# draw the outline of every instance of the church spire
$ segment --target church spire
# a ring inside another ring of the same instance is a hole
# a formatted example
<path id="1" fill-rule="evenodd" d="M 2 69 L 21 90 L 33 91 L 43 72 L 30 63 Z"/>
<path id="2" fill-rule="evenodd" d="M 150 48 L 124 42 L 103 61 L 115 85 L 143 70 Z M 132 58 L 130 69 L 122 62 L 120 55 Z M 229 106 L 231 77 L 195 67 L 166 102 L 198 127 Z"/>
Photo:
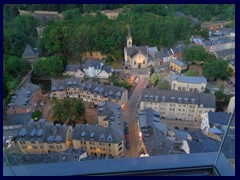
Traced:
<path id="1" fill-rule="evenodd" d="M 132 47 L 132 36 L 131 35 L 129 26 L 128 25 L 128 30 L 127 43 L 127 47 Z"/>

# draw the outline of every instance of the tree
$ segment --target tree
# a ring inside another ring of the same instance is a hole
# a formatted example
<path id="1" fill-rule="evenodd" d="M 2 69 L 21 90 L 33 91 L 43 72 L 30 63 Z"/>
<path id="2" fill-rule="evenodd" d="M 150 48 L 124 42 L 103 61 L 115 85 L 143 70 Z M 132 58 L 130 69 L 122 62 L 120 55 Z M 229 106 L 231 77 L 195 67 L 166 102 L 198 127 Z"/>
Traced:
<path id="1" fill-rule="evenodd" d="M 151 77 L 150 80 L 153 85 L 156 86 L 160 80 L 161 79 L 158 73 L 154 72 Z"/>
<path id="2" fill-rule="evenodd" d="M 39 76 L 56 76 L 61 75 L 64 69 L 63 61 L 59 57 L 55 56 L 53 56 L 46 58 L 42 58 L 37 61 L 34 65 L 33 67 L 34 69 L 34 75 Z"/>
<path id="3" fill-rule="evenodd" d="M 171 88 L 170 85 L 168 81 L 164 80 L 165 81 L 159 81 L 158 86 L 159 89 L 168 90 L 172 89 Z"/>
<path id="4" fill-rule="evenodd" d="M 183 60 L 185 61 L 192 62 L 199 61 L 197 62 L 202 61 L 204 61 L 205 60 L 207 56 L 207 52 L 206 51 L 202 45 L 192 45 L 192 46 L 185 48 L 183 52 Z"/>
<path id="5" fill-rule="evenodd" d="M 78 120 L 84 116 L 85 114 L 85 109 L 84 105 L 82 101 L 78 99 L 68 98 L 64 98 L 62 101 L 54 100 L 53 111 L 53 118 L 54 120 L 63 121 L 74 121 Z"/>
<path id="6" fill-rule="evenodd" d="M 4 29 L 4 53 L 10 55 L 21 56 L 27 44 L 28 43 L 33 45 L 36 44 L 37 36 L 37 32 L 36 28 L 40 23 L 39 21 L 32 16 L 17 16 L 14 18 L 9 22 L 5 20 L 4 19 L 5 24 Z"/>
<path id="7" fill-rule="evenodd" d="M 151 67 L 150 72 L 150 76 L 152 76 L 152 75 L 155 71 L 154 67 Z"/>
<path id="8" fill-rule="evenodd" d="M 228 62 L 220 59 L 221 60 L 215 60 L 211 62 L 206 62 L 203 66 L 203 74 L 206 78 L 215 79 L 213 80 L 220 79 L 225 79 L 231 76 L 233 71 L 228 65 Z"/>
<path id="9" fill-rule="evenodd" d="M 35 120 L 39 120 L 42 116 L 42 111 L 40 110 L 35 110 L 32 114 L 32 118 Z"/>
<path id="10" fill-rule="evenodd" d="M 197 72 L 195 70 L 191 69 L 190 69 L 183 75 L 188 76 L 194 76 L 192 77 L 197 76 Z"/>

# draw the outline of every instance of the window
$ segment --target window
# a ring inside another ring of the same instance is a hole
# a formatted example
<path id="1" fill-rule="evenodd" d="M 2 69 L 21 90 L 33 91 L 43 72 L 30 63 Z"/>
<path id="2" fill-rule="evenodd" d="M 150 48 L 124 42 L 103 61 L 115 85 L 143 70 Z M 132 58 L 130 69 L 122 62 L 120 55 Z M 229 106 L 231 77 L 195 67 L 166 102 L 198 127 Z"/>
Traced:
<path id="1" fill-rule="evenodd" d="M 144 59 L 143 64 L 145 64 L 145 60 Z"/>
<path id="2" fill-rule="evenodd" d="M 134 61 L 134 65 L 136 65 L 136 61 Z"/>

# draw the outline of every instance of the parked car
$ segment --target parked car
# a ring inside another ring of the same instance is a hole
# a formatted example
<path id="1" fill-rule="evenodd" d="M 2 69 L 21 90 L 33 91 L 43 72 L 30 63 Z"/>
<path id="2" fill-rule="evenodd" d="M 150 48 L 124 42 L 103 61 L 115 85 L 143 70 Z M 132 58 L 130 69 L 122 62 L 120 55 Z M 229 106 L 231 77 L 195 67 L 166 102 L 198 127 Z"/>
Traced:
<path id="1" fill-rule="evenodd" d="M 128 127 L 128 120 L 125 121 L 125 126 Z"/>
<path id="2" fill-rule="evenodd" d="M 129 150 L 130 149 L 130 145 L 129 141 L 126 141 L 126 149 Z"/>
<path id="3" fill-rule="evenodd" d="M 125 136 L 125 140 L 128 141 L 130 140 L 129 134 L 126 134 Z"/>
<path id="4" fill-rule="evenodd" d="M 127 125 L 125 128 L 125 134 L 129 134 L 129 131 Z"/>

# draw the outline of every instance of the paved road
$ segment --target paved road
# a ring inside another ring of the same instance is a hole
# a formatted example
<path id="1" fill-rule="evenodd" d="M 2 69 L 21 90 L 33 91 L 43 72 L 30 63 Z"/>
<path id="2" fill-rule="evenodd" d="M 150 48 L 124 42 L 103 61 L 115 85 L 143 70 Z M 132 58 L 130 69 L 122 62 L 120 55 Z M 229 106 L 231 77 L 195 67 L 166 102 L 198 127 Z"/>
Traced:
<path id="1" fill-rule="evenodd" d="M 141 148 L 141 143 L 139 139 L 139 130 L 137 118 L 136 116 L 137 112 L 137 106 L 139 102 L 140 98 L 141 90 L 144 89 L 148 82 L 149 78 L 147 74 L 145 75 L 139 75 L 139 80 L 135 89 L 127 104 L 124 108 L 123 112 L 123 116 L 124 122 L 127 118 L 129 127 L 130 143 L 130 150 L 126 150 L 125 152 L 125 156 L 128 157 L 138 157 L 138 154 Z"/>

